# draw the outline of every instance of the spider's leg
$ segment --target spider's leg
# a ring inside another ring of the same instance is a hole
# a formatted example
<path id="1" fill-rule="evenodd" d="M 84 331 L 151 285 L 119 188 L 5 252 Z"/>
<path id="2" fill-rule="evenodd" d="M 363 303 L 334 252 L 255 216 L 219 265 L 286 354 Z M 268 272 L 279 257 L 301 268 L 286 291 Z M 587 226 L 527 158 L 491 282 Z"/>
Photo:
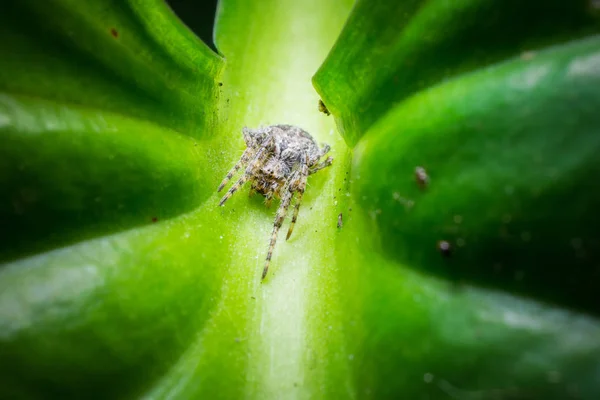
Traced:
<path id="1" fill-rule="evenodd" d="M 264 154 L 267 148 L 265 147 L 261 147 L 256 154 L 253 159 L 247 167 L 244 174 L 240 177 L 238 181 L 232 186 L 219 202 L 219 206 L 222 206 L 250 177 L 256 165 Z"/>
<path id="2" fill-rule="evenodd" d="M 325 168 L 331 165 L 333 160 L 333 158 L 332 157 L 328 157 L 326 160 L 318 164 L 309 170 L 309 174 L 313 174 L 320 170 Z"/>
<path id="3" fill-rule="evenodd" d="M 292 198 L 293 194 L 288 185 L 284 191 L 285 194 L 282 199 L 276 215 L 273 228 L 268 251 L 263 271 L 261 280 L 264 280 L 267 274 L 271 259 L 273 250 L 276 242 L 279 230 L 284 220 Z"/>
<path id="4" fill-rule="evenodd" d="M 217 192 L 220 192 L 233 176 L 242 166 L 246 166 L 254 150 L 254 149 L 250 148 L 246 148 L 241 157 L 238 161 L 231 169 L 218 187 Z"/>
<path id="5" fill-rule="evenodd" d="M 250 175 L 248 174 L 243 174 L 236 182 L 228 191 L 222 198 L 219 203 L 219 206 L 223 206 L 226 201 L 230 198 L 231 198 L 234 193 L 248 180 Z"/>
<path id="6" fill-rule="evenodd" d="M 266 206 L 266 207 L 270 207 L 272 203 L 273 196 L 274 195 L 270 194 L 266 196 L 264 202 Z"/>
<path id="7" fill-rule="evenodd" d="M 325 155 L 329 152 L 331 148 L 328 144 L 324 144 L 322 148 L 321 147 L 320 157 L 324 156 Z"/>
<path id="8" fill-rule="evenodd" d="M 296 188 L 298 192 L 296 199 L 296 203 L 294 209 L 294 213 L 286 236 L 286 240 L 288 240 L 292 233 L 297 219 L 304 192 L 306 187 L 306 181 L 308 174 L 308 168 L 306 163 L 303 163 L 300 178 Z"/>

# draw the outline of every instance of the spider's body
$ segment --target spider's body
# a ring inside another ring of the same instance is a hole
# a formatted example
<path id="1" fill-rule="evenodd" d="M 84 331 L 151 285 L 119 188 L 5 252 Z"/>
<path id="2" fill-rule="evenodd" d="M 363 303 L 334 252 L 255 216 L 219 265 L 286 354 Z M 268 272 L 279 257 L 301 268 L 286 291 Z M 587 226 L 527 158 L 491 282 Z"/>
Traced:
<path id="1" fill-rule="evenodd" d="M 245 167 L 245 172 L 223 197 L 220 202 L 221 207 L 246 181 L 251 181 L 251 193 L 257 192 L 265 196 L 268 204 L 275 197 L 281 199 L 281 203 L 277 212 L 262 278 L 266 276 L 279 229 L 286 215 L 294 194 L 298 192 L 293 216 L 286 239 L 290 237 L 294 227 L 305 188 L 307 176 L 332 164 L 331 156 L 322 162 L 321 159 L 330 149 L 328 145 L 319 148 L 312 136 L 300 128 L 289 125 L 274 125 L 254 130 L 243 128 L 243 136 L 247 147 L 240 159 L 229 172 L 217 190 L 222 190 L 232 177 L 241 167 Z"/>

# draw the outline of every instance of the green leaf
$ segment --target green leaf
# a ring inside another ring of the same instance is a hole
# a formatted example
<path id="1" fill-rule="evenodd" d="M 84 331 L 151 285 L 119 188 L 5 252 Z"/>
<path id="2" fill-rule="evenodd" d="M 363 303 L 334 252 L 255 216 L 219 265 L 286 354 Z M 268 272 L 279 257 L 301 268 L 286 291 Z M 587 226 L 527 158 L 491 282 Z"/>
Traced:
<path id="1" fill-rule="evenodd" d="M 532 60 L 512 60 L 437 86 L 412 97 L 376 124 L 355 148 L 356 190 L 362 204 L 377 220 L 384 252 L 401 262 L 455 279 L 468 279 L 506 290 L 521 292 L 597 313 L 598 296 L 595 280 L 598 276 L 600 214 L 591 211 L 600 203 L 600 192 L 590 184 L 600 172 L 597 156 L 600 146 L 600 92 L 597 88 L 600 83 L 600 36 L 540 50 Z M 431 179 L 427 189 L 422 191 L 415 182 L 415 166 L 424 166 Z M 441 258 L 435 244 L 440 240 L 450 241 L 455 250 L 449 259 Z"/>
<path id="2" fill-rule="evenodd" d="M 121 397 L 142 392 L 177 360 L 208 318 L 211 297 L 216 293 L 214 261 L 224 249 L 216 236 L 198 234 L 213 223 L 203 214 L 184 215 L 202 204 L 213 191 L 211 177 L 202 166 L 210 165 L 211 150 L 198 145 L 199 140 L 213 136 L 217 110 L 218 78 L 224 62 L 189 32 L 161 1 L 144 2 L 66 1 L 7 3 L 1 12 L 0 127 L 0 260 L 4 262 L 0 270 L 1 398 Z"/>
<path id="3" fill-rule="evenodd" d="M 315 76 L 314 82 L 328 108 L 336 117 L 340 130 L 348 144 L 353 146 L 372 124 L 397 103 L 414 93 L 451 78 L 520 54 L 527 59 L 538 48 L 599 32 L 598 15 L 594 1 L 534 0 L 525 2 L 518 0 L 464 0 L 452 1 L 438 0 L 374 1 L 359 0 L 334 48 Z"/>
<path id="4" fill-rule="evenodd" d="M 600 327 L 595 286 L 600 260 L 597 228 L 600 197 L 593 182 L 599 171 L 600 44 L 594 2 L 441 1 L 405 2 L 332 0 L 222 0 L 219 5 L 214 36 L 220 56 L 201 43 L 161 1 L 41 1 L 8 1 L 0 15 L 0 391 L 0 398 L 178 398 L 322 398 L 595 399 L 599 397 Z M 244 149 L 241 128 L 280 123 L 297 124 L 333 148 L 334 165 L 311 177 L 293 237 L 278 241 L 268 279 L 259 281 L 275 211 L 241 190 L 220 209 L 216 187 Z M 415 167 L 424 167 L 431 181 L 422 189 L 415 180 Z M 453 245 L 449 258 L 435 248 L 441 239 Z M 319 94 L 337 121 L 318 112 Z"/>
<path id="5" fill-rule="evenodd" d="M 0 233 L 0 255 L 9 258 L 74 242 L 82 238 L 117 232 L 131 227 L 174 216 L 195 207 L 211 190 L 197 165 L 207 164 L 207 152 L 193 147 L 196 139 L 211 136 L 215 122 L 217 86 L 216 81 L 223 61 L 185 29 L 161 1 L 128 3 L 97 1 L 86 4 L 67 0 L 47 2 L 10 2 L 2 14 L 0 52 L 3 60 L 0 75 L 3 93 L 0 97 L 2 140 L 0 151 L 0 182 L 4 193 L 0 201 L 0 220 L 13 229 L 3 229 Z"/>

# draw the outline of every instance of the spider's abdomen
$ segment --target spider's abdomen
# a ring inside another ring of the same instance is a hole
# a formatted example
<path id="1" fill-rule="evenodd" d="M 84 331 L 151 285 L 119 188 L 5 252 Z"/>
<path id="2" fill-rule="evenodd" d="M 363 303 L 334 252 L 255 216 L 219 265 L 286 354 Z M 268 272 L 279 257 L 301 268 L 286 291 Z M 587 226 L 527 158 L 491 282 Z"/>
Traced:
<path id="1" fill-rule="evenodd" d="M 280 155 L 275 155 L 288 165 L 289 170 L 293 169 L 294 164 L 301 163 L 305 160 L 309 166 L 316 162 L 320 156 L 320 149 L 312 136 L 300 128 L 286 125 L 276 126 L 283 128 L 275 138 L 277 146 L 280 150 Z"/>

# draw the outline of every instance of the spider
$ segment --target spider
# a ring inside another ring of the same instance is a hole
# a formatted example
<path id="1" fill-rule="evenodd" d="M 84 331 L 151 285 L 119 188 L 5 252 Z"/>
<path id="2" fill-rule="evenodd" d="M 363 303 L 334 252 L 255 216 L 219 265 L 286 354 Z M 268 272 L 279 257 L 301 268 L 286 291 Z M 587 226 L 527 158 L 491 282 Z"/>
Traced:
<path id="1" fill-rule="evenodd" d="M 324 161 L 320 160 L 330 151 L 330 146 L 325 143 L 321 149 L 311 135 L 307 132 L 298 127 L 290 125 L 274 125 L 255 129 L 242 128 L 243 137 L 247 147 L 239 160 L 231 169 L 216 190 L 220 192 L 240 168 L 245 167 L 244 173 L 230 188 L 220 201 L 218 206 L 222 206 L 247 181 L 251 182 L 250 194 L 257 192 L 266 197 L 265 201 L 268 206 L 274 197 L 281 199 L 274 222 L 268 251 L 261 280 L 266 277 L 279 230 L 286 216 L 295 193 L 297 193 L 294 211 L 287 235 L 286 240 L 291 236 L 298 214 L 306 186 L 307 177 L 332 164 L 333 158 L 328 156 Z"/>

